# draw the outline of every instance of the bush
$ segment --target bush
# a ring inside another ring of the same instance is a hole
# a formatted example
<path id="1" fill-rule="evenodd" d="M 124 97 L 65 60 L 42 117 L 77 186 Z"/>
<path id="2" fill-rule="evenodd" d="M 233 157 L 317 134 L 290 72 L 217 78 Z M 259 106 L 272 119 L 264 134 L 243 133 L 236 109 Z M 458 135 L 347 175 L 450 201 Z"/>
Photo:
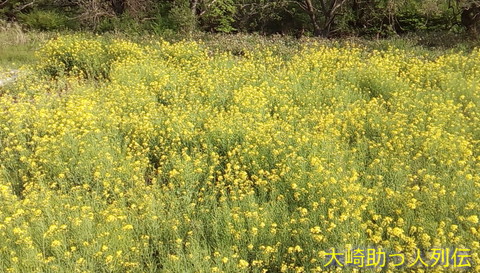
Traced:
<path id="1" fill-rule="evenodd" d="M 109 79 L 110 70 L 113 63 L 120 60 L 137 59 L 141 57 L 143 53 L 141 48 L 137 44 L 120 40 L 110 41 L 103 40 L 96 38 L 85 38 L 78 35 L 70 35 L 54 39 L 49 41 L 38 53 L 39 61 L 38 69 L 48 75 L 53 77 L 65 75 L 76 76 L 91 79 Z"/>
<path id="2" fill-rule="evenodd" d="M 176 30 L 185 33 L 191 33 L 197 29 L 197 18 L 195 18 L 191 12 L 189 6 L 189 2 L 183 1 L 178 4 L 172 7 L 169 14 L 169 18 L 173 23 Z"/>
<path id="3" fill-rule="evenodd" d="M 109 17 L 103 18 L 100 22 L 97 28 L 97 31 L 102 33 L 103 32 L 113 31 L 118 32 L 130 34 L 136 34 L 142 32 L 146 29 L 146 26 L 142 24 L 134 18 L 126 14 L 121 16 Z"/>
<path id="4" fill-rule="evenodd" d="M 74 25 L 71 19 L 66 16 L 65 15 L 55 11 L 49 11 L 35 10 L 29 13 L 23 13 L 18 16 L 21 23 L 30 28 L 45 31 L 53 30 L 70 29 L 74 28 Z"/>

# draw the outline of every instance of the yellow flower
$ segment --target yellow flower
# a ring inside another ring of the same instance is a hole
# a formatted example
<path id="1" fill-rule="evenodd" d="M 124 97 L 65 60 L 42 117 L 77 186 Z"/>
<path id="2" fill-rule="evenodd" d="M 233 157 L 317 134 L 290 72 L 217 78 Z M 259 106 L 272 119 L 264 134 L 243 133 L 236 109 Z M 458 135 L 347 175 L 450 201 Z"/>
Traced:
<path id="1" fill-rule="evenodd" d="M 132 230 L 133 229 L 133 225 L 129 224 L 128 224 L 124 226 L 123 225 L 122 230 Z"/>
<path id="2" fill-rule="evenodd" d="M 392 234 L 398 237 L 402 235 L 403 233 L 403 229 L 396 227 L 392 229 Z"/>
<path id="3" fill-rule="evenodd" d="M 316 234 L 320 233 L 321 231 L 320 227 L 318 226 L 316 226 L 310 229 L 310 231 L 311 233 Z"/>
<path id="4" fill-rule="evenodd" d="M 170 254 L 168 255 L 170 260 L 174 261 L 178 261 L 180 258 L 176 255 Z"/>
<path id="5" fill-rule="evenodd" d="M 250 264 L 246 261 L 242 259 L 240 259 L 238 265 L 238 267 L 244 269 L 248 267 L 249 265 Z"/>
<path id="6" fill-rule="evenodd" d="M 474 224 L 477 224 L 479 221 L 479 219 L 477 215 L 472 215 L 467 218 L 465 219 Z"/>
<path id="7" fill-rule="evenodd" d="M 114 255 L 108 255 L 105 260 L 106 263 L 108 264 L 112 262 L 114 257 L 112 256 Z"/>
<path id="8" fill-rule="evenodd" d="M 52 240 L 51 246 L 53 247 L 57 247 L 62 245 L 62 243 L 58 240 L 54 240 L 53 242 Z"/>

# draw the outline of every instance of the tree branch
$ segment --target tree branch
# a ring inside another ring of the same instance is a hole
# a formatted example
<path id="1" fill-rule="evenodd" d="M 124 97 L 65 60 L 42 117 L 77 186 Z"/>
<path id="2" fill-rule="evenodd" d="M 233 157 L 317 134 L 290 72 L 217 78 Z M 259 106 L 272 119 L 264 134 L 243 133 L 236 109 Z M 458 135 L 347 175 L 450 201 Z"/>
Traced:
<path id="1" fill-rule="evenodd" d="M 4 7 L 2 6 L 6 5 L 6 3 L 10 0 L 6 0 L 0 3 L 0 7 Z"/>
<path id="2" fill-rule="evenodd" d="M 206 7 L 198 16 L 199 17 L 203 16 L 209 9 L 213 4 L 217 2 L 217 0 L 212 0 Z"/>
<path id="3" fill-rule="evenodd" d="M 334 15 L 335 14 L 337 9 L 341 7 L 346 1 L 347 0 L 342 0 L 342 2 L 341 0 L 338 4 L 337 1 L 333 1 L 332 3 L 334 4 L 337 3 L 336 5 L 333 5 L 332 9 L 330 11 L 330 15 Z"/>
<path id="4" fill-rule="evenodd" d="M 322 11 L 323 14 L 327 14 L 327 10 L 325 1 L 323 0 L 318 1 L 320 2 Z"/>
<path id="5" fill-rule="evenodd" d="M 22 6 L 15 8 L 15 11 L 21 11 L 26 8 L 35 4 L 35 1 L 31 1 L 33 2 L 30 2 L 26 4 L 25 4 Z"/>

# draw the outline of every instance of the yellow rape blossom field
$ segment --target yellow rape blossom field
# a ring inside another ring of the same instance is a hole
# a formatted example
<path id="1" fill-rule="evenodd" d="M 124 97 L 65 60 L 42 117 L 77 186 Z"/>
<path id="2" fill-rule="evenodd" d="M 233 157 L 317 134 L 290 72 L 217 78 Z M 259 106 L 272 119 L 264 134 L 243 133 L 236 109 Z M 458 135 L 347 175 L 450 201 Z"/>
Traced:
<path id="1" fill-rule="evenodd" d="M 234 54 L 213 50 L 200 42 L 176 42 L 154 41 L 146 43 L 72 35 L 50 40 L 38 53 L 38 63 L 25 68 L 15 81 L 0 88 L 0 272 L 480 272 L 480 266 L 480 50 L 431 54 L 396 49 L 374 50 L 352 43 L 338 46 L 315 43 L 306 44 L 289 56 L 280 54 L 274 45 Z"/>

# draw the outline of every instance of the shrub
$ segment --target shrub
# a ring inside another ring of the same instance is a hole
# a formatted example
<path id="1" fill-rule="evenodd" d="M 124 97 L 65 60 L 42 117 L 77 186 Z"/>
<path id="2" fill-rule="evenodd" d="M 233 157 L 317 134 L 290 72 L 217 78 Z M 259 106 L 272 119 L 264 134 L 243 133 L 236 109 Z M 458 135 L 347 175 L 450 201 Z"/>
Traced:
<path id="1" fill-rule="evenodd" d="M 105 47 L 100 41 L 92 39 L 81 39 L 77 36 L 66 36 L 52 40 L 50 40 L 38 53 L 40 61 L 39 68 L 44 72 L 51 76 L 60 76 L 65 74 L 82 76 L 88 78 L 106 78 L 108 74 L 108 68 L 106 56 Z"/>
<path id="2" fill-rule="evenodd" d="M 50 76 L 54 77 L 64 75 L 79 76 L 83 78 L 96 79 L 109 79 L 110 70 L 113 62 L 120 60 L 136 59 L 142 57 L 142 50 L 137 44 L 120 40 L 110 41 L 103 40 L 96 38 L 85 38 L 78 35 L 70 35 L 48 41 L 38 54 L 39 60 L 38 69 Z"/>
<path id="3" fill-rule="evenodd" d="M 57 30 L 69 28 L 73 28 L 75 26 L 72 22 L 68 17 L 61 13 L 54 11 L 49 11 L 35 10 L 29 13 L 24 13 L 19 15 L 19 21 L 29 28 L 34 29 L 45 31 Z"/>

